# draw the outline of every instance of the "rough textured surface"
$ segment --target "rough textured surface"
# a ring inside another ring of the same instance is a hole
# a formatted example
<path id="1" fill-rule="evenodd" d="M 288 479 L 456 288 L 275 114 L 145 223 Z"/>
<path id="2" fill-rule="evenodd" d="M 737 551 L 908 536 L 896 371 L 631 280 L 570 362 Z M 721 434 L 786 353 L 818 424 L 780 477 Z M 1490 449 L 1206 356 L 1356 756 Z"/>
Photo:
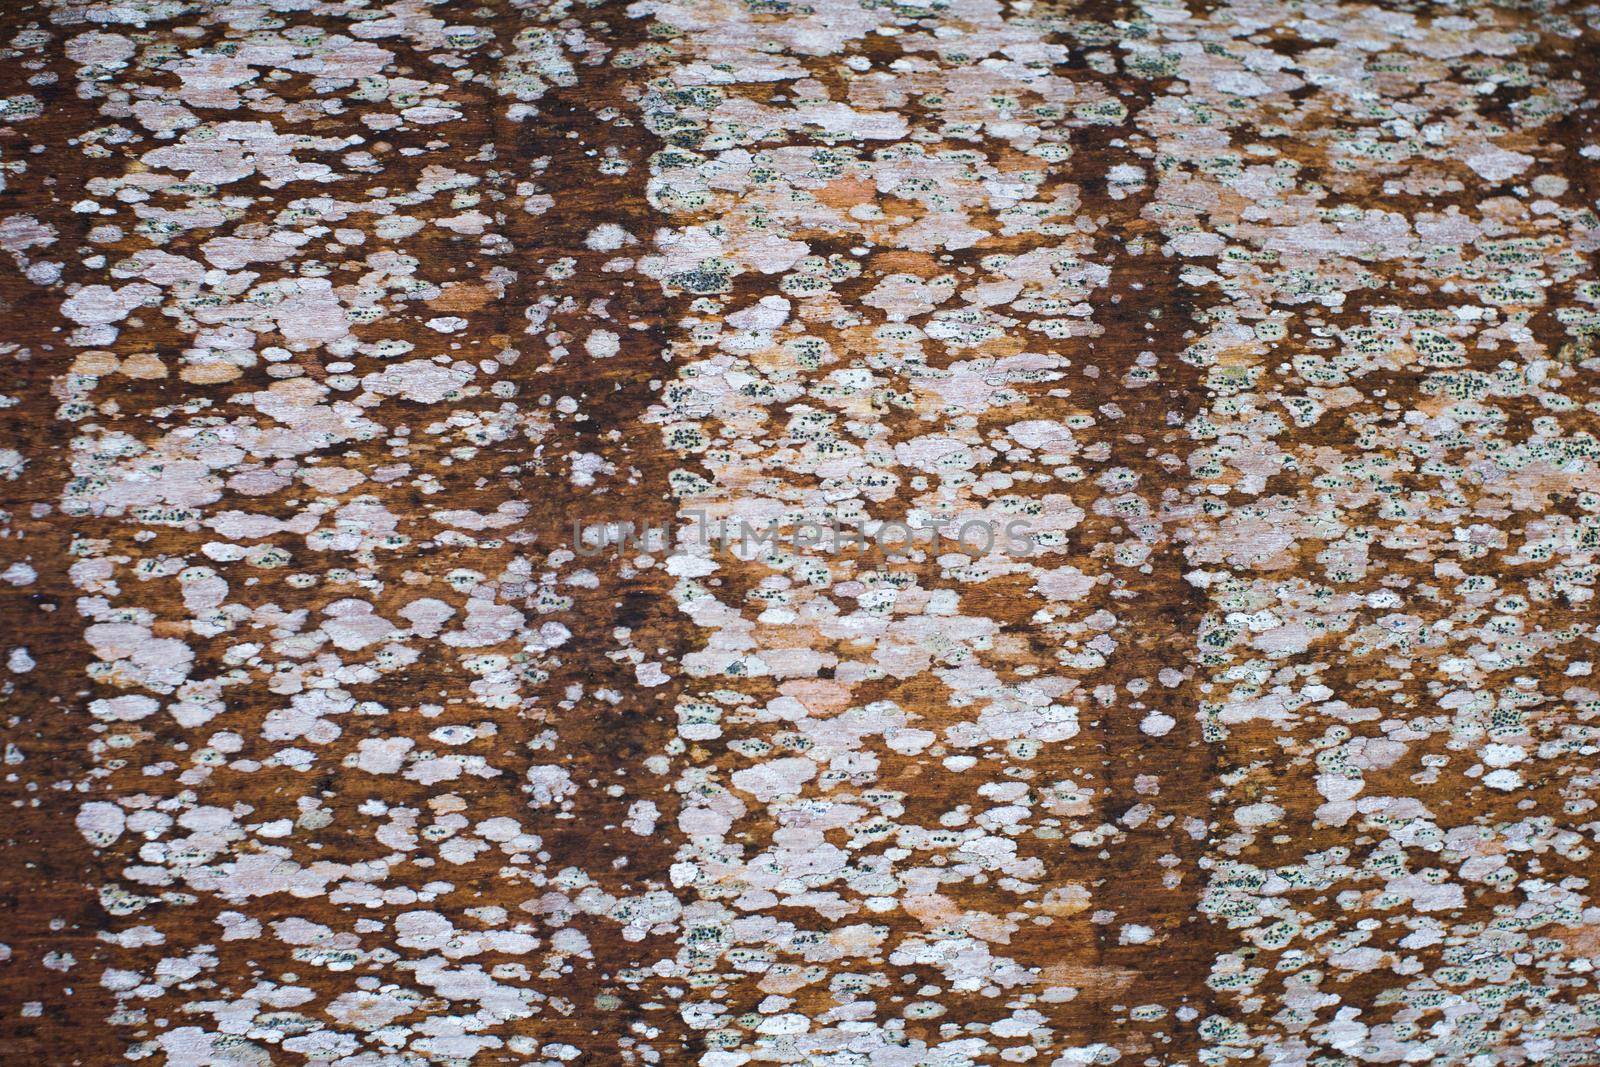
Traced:
<path id="1" fill-rule="evenodd" d="M 0 1053 L 7 1063 L 375 1067 L 435 1064 L 1197 1065 L 1600 1064 L 1597 573 L 1600 538 L 1599 9 L 1587 4 L 765 0 L 444 3 L 425 0 L 14 0 L 0 11 L 1 612 L 5 728 Z"/>

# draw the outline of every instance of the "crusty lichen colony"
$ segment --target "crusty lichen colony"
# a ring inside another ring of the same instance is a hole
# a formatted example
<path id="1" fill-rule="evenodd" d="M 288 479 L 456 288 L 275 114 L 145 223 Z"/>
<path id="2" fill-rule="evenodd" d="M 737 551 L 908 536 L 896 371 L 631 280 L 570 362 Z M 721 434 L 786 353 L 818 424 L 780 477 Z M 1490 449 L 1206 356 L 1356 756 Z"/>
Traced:
<path id="1" fill-rule="evenodd" d="M 1592 1065 L 1600 1063 L 1600 685 L 1595 679 L 1600 522 L 1600 8 L 1580 3 L 963 0 L 19 0 L 0 11 L 0 358 L 6 878 L 0 1038 L 22 1062 L 171 1066 L 679 1065 Z"/>

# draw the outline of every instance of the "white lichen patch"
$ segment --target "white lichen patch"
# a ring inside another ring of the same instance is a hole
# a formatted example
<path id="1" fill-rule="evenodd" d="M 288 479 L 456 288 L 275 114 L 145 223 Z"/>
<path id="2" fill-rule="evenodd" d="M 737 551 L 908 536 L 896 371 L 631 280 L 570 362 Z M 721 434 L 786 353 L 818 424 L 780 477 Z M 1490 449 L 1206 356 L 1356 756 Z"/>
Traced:
<path id="1" fill-rule="evenodd" d="M 0 947 L 8 1047 L 57 1026 L 62 1060 L 182 1065 L 661 1064 L 1594 1064 L 1600 1032 L 1594 581 L 1600 549 L 1600 241 L 1594 11 L 1569 4 L 1493 5 L 646 0 L 633 4 L 447 4 L 427 0 L 45 0 L 7 13 L 0 107 L 0 295 L 15 320 L 0 349 L 16 380 L 0 384 L 3 583 L 15 811 L 61 813 L 58 842 L 27 839 L 12 872 L 29 924 Z M 44 885 L 52 849 L 84 855 L 83 876 Z"/>

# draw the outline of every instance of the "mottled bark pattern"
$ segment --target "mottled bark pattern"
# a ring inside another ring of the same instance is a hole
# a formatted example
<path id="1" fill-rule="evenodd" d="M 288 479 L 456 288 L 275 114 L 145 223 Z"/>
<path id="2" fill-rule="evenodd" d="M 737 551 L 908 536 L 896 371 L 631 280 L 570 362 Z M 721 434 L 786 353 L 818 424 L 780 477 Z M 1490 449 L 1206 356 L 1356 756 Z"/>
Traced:
<path id="1" fill-rule="evenodd" d="M 1579 3 L 765 0 L 446 3 L 441 0 L 19 0 L 0 11 L 0 674 L 5 710 L 0 1056 L 6 1063 L 376 1067 L 440 1064 L 1215 1065 L 1600 1064 L 1596 573 L 1600 573 L 1599 10 Z"/>

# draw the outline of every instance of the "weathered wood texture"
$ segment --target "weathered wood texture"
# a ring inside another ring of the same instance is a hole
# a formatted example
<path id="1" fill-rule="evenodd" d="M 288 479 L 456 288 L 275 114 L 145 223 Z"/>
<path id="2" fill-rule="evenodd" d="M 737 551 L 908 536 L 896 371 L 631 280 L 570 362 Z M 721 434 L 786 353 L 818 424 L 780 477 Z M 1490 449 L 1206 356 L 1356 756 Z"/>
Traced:
<path id="1" fill-rule="evenodd" d="M 641 0 L 637 3 L 25 0 L 0 10 L 0 461 L 5 850 L 0 879 L 0 1060 L 83 1065 L 763 1064 L 1600 1064 L 1596 559 L 1600 546 L 1597 8 L 1575 3 L 996 3 L 989 0 Z"/>

